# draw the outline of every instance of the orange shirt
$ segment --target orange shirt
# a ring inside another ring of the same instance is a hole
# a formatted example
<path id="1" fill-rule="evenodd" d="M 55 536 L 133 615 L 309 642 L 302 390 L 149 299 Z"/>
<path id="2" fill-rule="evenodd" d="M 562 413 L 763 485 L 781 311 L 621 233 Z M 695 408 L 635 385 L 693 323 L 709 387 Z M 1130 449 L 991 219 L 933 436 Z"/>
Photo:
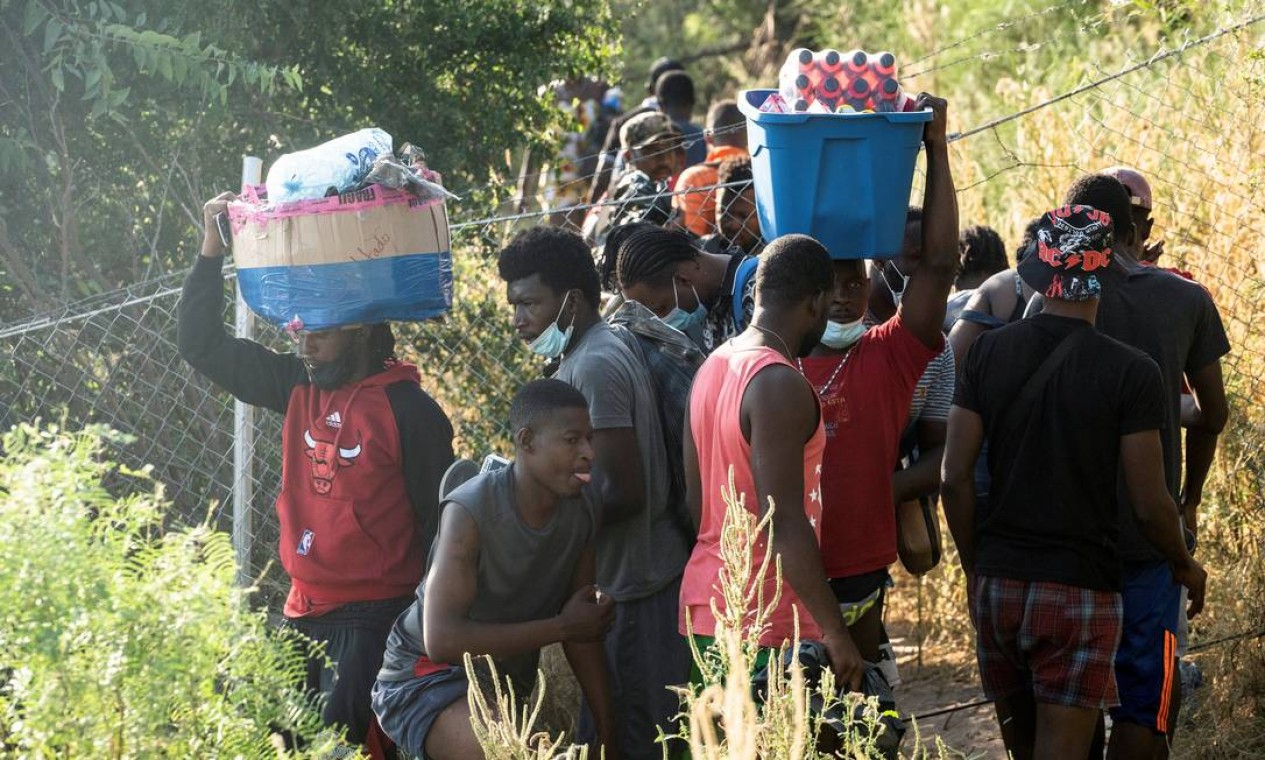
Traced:
<path id="1" fill-rule="evenodd" d="M 717 232 L 715 225 L 715 188 L 675 195 L 673 201 L 675 207 L 681 210 L 683 217 L 682 222 L 690 231 L 699 236 L 703 236 Z M 748 151 L 742 148 L 733 146 L 716 146 L 711 148 L 704 162 L 688 168 L 681 174 L 674 187 L 674 191 L 681 192 L 695 188 L 710 187 L 717 183 L 718 167 L 721 162 L 730 158 L 748 156 Z"/>

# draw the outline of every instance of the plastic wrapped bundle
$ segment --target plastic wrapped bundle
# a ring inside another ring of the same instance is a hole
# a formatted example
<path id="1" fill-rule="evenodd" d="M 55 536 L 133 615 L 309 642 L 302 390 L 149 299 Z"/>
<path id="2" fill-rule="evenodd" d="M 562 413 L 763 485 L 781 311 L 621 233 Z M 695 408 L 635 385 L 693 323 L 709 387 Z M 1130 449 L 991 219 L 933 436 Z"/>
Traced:
<path id="1" fill-rule="evenodd" d="M 282 204 L 260 202 L 257 190 L 229 207 L 239 285 L 248 307 L 276 326 L 311 330 L 387 321 L 420 321 L 445 314 L 452 304 L 452 260 L 446 212 L 442 198 L 422 199 L 410 192 L 374 185 L 342 195 Z"/>
<path id="2" fill-rule="evenodd" d="M 286 203 L 304 200 L 311 200 L 344 193 L 354 189 L 366 177 L 378 155 L 391 154 L 393 144 L 391 135 L 375 127 L 342 136 L 312 148 L 282 155 L 269 169 L 266 180 L 268 201 L 275 203 Z"/>

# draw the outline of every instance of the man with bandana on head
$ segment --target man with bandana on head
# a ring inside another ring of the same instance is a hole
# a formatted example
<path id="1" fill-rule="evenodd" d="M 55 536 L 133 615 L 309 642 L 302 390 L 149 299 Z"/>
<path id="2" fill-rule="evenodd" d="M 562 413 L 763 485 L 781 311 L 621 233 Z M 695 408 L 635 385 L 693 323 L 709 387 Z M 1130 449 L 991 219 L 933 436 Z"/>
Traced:
<path id="1" fill-rule="evenodd" d="M 276 504 L 280 525 L 280 560 L 292 582 L 284 609 L 285 623 L 325 646 L 324 657 L 310 660 L 306 685 L 325 696 L 323 718 L 327 725 L 346 727 L 348 741 L 382 757 L 369 698 L 393 621 L 411 602 L 438 526 L 438 485 L 453 458 L 451 424 L 439 405 L 421 389 L 417 368 L 394 358 L 394 338 L 387 324 L 353 325 L 316 332 L 296 331 L 296 353 L 276 353 L 253 341 L 232 338 L 225 330 L 222 261 L 225 251 L 213 220 L 235 196 L 225 192 L 205 204 L 202 252 L 185 282 L 178 310 L 179 353 L 194 369 L 241 401 L 283 414 L 281 489 Z"/>
<path id="2" fill-rule="evenodd" d="M 1100 206 L 1071 204 L 1046 213 L 1017 269 L 1024 282 L 1044 298 L 1044 312 L 981 335 L 969 348 L 951 415 L 943 468 L 945 512 L 966 578 L 971 619 L 977 633 L 977 658 L 985 695 L 993 701 L 1007 751 L 1015 757 L 1102 757 L 1101 747 L 1091 751 L 1101 710 L 1113 709 L 1111 758 L 1159 757 L 1138 743 L 1150 729 L 1136 721 L 1140 675 L 1153 664 L 1158 674 L 1172 655 L 1171 641 L 1145 663 L 1121 661 L 1142 626 L 1130 620 L 1130 585 L 1138 585 L 1138 569 L 1129 570 L 1125 524 L 1132 521 L 1145 545 L 1158 556 L 1159 567 L 1145 569 L 1142 575 L 1167 577 L 1158 590 L 1140 595 L 1170 597 L 1177 607 L 1176 583 L 1190 588 L 1190 617 L 1202 608 L 1207 575 L 1185 548 L 1175 500 L 1165 481 L 1162 434 L 1168 416 L 1161 368 L 1145 352 L 1099 332 L 1111 293 L 1127 289 L 1131 270 L 1117 259 L 1133 242 L 1124 189 L 1090 177 L 1068 195 L 1095 196 Z M 992 484 L 988 499 L 977 505 L 974 489 L 975 462 L 984 441 L 989 443 Z M 1154 694 L 1164 714 L 1168 704 L 1157 683 Z M 1121 732 L 1129 734 L 1130 747 L 1118 744 Z"/>

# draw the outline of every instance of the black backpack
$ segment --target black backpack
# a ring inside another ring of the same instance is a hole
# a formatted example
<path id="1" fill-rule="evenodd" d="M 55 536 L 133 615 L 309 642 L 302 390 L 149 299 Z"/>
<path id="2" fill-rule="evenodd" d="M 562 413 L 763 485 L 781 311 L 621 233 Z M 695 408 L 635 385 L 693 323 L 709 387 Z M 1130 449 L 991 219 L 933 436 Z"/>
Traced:
<path id="1" fill-rule="evenodd" d="M 695 541 L 697 532 L 687 506 L 683 456 L 684 422 L 688 408 L 690 387 L 704 357 L 700 349 L 684 334 L 666 325 L 645 307 L 636 302 L 625 302 L 609 319 L 613 330 L 620 337 L 646 369 L 654 388 L 669 469 L 669 511 L 691 545 Z"/>

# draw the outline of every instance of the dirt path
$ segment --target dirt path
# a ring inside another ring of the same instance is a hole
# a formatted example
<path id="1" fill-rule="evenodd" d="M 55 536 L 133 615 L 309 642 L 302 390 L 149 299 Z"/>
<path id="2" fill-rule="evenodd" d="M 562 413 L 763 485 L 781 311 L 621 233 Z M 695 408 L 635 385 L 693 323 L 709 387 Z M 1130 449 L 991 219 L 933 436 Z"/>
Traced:
<path id="1" fill-rule="evenodd" d="M 916 649 L 900 636 L 898 622 L 891 632 L 903 682 L 896 692 L 897 703 L 902 713 L 915 716 L 938 711 L 944 708 L 976 702 L 984 699 L 972 657 L 966 652 L 941 653 L 937 659 L 931 651 L 924 650 L 922 666 L 918 665 Z M 930 758 L 937 758 L 936 745 L 938 738 L 952 751 L 944 756 L 950 758 L 970 758 L 974 760 L 1005 760 L 1006 756 L 992 706 L 987 704 L 917 721 L 918 732 Z M 914 746 L 912 725 L 903 746 L 905 753 L 913 752 Z"/>

